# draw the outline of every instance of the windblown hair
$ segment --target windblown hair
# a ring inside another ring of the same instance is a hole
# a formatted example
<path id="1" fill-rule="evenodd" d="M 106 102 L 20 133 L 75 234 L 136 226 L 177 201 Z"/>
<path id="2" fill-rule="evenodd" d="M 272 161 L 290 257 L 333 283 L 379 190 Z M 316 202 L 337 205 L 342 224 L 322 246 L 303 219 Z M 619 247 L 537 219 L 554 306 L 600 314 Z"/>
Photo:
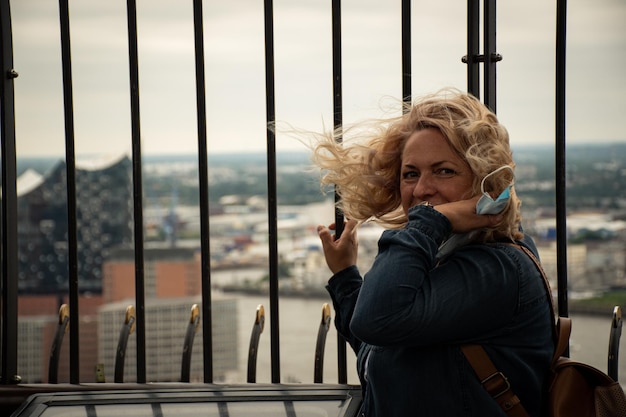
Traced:
<path id="1" fill-rule="evenodd" d="M 438 93 L 427 96 L 411 105 L 407 104 L 402 116 L 382 120 L 370 121 L 368 129 L 358 129 L 358 134 L 353 136 L 350 141 L 339 141 L 334 139 L 353 132 L 354 128 L 326 135 L 313 148 L 313 162 L 321 169 L 321 186 L 334 184 L 340 198 L 338 205 L 347 218 L 363 221 L 373 220 L 388 228 L 400 228 L 406 224 L 407 218 L 401 207 L 400 184 L 401 159 L 406 141 L 414 132 L 429 128 L 438 129 L 446 139 L 450 146 L 469 166 L 473 174 L 472 190 L 468 190 L 468 197 L 481 194 L 480 182 L 487 174 L 504 165 L 515 168 L 507 130 L 499 123 L 495 114 L 473 96 L 453 90 L 444 90 Z M 482 241 L 521 238 L 520 225 L 521 217 L 520 210 L 521 202 L 511 186 L 511 198 L 503 213 L 503 221 L 496 227 L 483 230 Z M 494 198 L 513 181 L 510 170 L 502 170 L 486 179 L 484 187 Z"/>

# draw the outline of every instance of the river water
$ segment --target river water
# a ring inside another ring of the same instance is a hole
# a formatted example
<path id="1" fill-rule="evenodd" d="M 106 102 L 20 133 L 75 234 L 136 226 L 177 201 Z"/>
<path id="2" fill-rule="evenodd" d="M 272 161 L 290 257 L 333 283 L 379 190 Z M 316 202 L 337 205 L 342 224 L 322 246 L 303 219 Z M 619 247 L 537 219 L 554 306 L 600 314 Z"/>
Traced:
<path id="1" fill-rule="evenodd" d="M 317 334 L 322 315 L 322 304 L 331 300 L 294 298 L 282 297 L 279 302 L 280 362 L 280 382 L 313 382 L 314 368 L 314 357 Z M 229 382 L 242 382 L 246 381 L 248 349 L 257 306 L 263 304 L 266 314 L 266 323 L 264 331 L 260 338 L 257 362 L 257 382 L 271 382 L 270 323 L 269 299 L 267 297 L 232 294 L 230 295 L 237 298 L 238 310 L 238 322 L 239 370 L 228 377 Z M 573 322 L 570 357 L 588 363 L 606 372 L 609 334 L 611 321 L 611 316 L 604 317 L 581 315 L 571 315 Z M 338 382 L 337 369 L 337 334 L 332 324 L 327 337 L 324 361 L 324 382 L 333 383 Z M 355 357 L 348 345 L 348 383 L 359 384 L 355 368 Z M 626 360 L 623 356 L 626 342 L 624 336 L 620 343 L 622 358 L 619 365 L 619 374 L 623 383 L 626 379 Z M 334 313 L 331 308 L 331 314 L 334 319 Z"/>

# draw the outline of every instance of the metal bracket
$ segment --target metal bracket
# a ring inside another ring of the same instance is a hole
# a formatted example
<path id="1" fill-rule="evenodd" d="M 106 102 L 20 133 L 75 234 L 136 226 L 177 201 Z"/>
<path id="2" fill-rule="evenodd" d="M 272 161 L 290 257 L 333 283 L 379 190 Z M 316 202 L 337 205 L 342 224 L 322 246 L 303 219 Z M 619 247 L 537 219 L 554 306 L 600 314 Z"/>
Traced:
<path id="1" fill-rule="evenodd" d="M 490 56 L 490 62 L 499 62 L 503 60 L 503 56 L 501 54 L 497 53 L 492 53 Z M 485 62 L 485 56 L 484 54 L 480 54 L 478 55 L 474 55 L 471 63 L 476 62 Z M 464 64 L 470 63 L 468 57 L 468 55 L 464 55 L 461 60 Z"/>

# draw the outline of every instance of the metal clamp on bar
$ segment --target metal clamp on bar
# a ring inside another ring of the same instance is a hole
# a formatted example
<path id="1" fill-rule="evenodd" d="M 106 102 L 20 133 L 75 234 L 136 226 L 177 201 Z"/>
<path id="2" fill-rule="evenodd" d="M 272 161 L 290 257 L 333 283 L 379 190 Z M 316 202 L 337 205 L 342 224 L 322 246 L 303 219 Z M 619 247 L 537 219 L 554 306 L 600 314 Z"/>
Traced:
<path id="1" fill-rule="evenodd" d="M 480 382 L 485 388 L 491 394 L 493 398 L 497 398 L 501 396 L 507 392 L 511 387 L 509 382 L 507 378 L 501 372 L 497 372 L 487 377 Z"/>
<path id="2" fill-rule="evenodd" d="M 497 53 L 492 53 L 490 56 L 490 62 L 499 62 L 503 60 L 503 56 L 501 54 Z M 485 62 L 485 57 L 482 53 L 478 55 L 474 55 L 473 58 L 472 62 Z M 464 55 L 461 60 L 465 64 L 469 63 L 468 55 Z"/>

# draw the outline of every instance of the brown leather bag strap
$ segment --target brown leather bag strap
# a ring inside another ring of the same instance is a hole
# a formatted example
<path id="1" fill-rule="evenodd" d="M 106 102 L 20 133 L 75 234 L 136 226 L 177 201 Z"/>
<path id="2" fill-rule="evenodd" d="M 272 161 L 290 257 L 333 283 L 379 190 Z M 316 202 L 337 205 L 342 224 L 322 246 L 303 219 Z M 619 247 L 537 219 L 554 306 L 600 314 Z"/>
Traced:
<path id="1" fill-rule="evenodd" d="M 484 388 L 494 399 L 505 413 L 510 417 L 529 417 L 519 398 L 513 391 L 508 380 L 495 366 L 482 346 L 473 344 L 471 345 L 462 345 L 461 349 L 470 364 L 473 368 L 481 383 Z"/>
<path id="2" fill-rule="evenodd" d="M 563 356 L 566 350 L 569 346 L 569 341 L 571 333 L 572 323 L 570 318 L 566 317 L 559 317 L 556 325 L 557 329 L 556 331 L 558 336 L 557 342 L 553 356 L 552 365 L 555 365 L 557 360 L 562 356 Z"/>

